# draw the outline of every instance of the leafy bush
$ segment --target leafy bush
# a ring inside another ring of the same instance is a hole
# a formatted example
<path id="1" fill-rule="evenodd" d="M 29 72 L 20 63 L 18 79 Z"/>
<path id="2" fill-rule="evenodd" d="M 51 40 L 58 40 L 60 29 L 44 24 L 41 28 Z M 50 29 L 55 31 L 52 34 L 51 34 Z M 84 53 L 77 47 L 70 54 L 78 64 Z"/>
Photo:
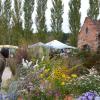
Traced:
<path id="1" fill-rule="evenodd" d="M 29 59 L 28 56 L 28 52 L 26 47 L 22 47 L 18 49 L 16 53 L 16 61 L 17 63 L 21 63 L 23 58 L 28 60 Z"/>
<path id="2" fill-rule="evenodd" d="M 77 75 L 72 73 L 72 69 L 70 68 L 66 68 L 68 67 L 64 66 L 63 61 L 62 59 L 56 59 L 58 58 L 54 59 L 56 58 L 50 60 L 46 60 L 42 58 L 43 59 L 38 60 L 32 63 L 36 65 L 30 65 L 32 66 L 24 67 L 21 63 L 17 69 L 16 73 L 17 79 L 16 77 L 15 81 L 18 81 L 18 85 L 15 90 L 17 93 L 15 94 L 20 94 L 26 98 L 28 98 L 30 96 L 31 99 L 36 98 L 39 93 L 39 96 L 41 97 L 37 98 L 37 100 L 41 98 L 46 98 L 46 99 L 50 98 L 55 99 L 56 94 L 58 97 L 59 95 L 59 99 L 64 98 L 65 94 L 69 94 L 69 90 L 65 90 L 65 84 L 70 80 L 77 77 Z M 13 89 L 13 86 L 15 85 L 11 85 L 10 88 L 11 89 Z M 10 84 L 13 84 L 14 80 L 13 82 Z"/>

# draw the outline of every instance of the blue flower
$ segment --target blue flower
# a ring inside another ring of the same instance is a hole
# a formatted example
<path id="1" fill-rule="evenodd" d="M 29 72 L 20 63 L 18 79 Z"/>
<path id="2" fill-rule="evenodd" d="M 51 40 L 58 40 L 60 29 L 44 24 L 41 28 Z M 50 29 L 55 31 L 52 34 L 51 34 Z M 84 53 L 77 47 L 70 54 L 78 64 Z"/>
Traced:
<path id="1" fill-rule="evenodd" d="M 83 94 L 83 95 L 78 98 L 78 100 L 95 100 L 95 97 L 98 96 L 96 92 L 89 91 L 91 92 L 87 92 Z"/>
<path id="2" fill-rule="evenodd" d="M 86 96 L 81 96 L 77 99 L 80 100 L 88 100 Z"/>

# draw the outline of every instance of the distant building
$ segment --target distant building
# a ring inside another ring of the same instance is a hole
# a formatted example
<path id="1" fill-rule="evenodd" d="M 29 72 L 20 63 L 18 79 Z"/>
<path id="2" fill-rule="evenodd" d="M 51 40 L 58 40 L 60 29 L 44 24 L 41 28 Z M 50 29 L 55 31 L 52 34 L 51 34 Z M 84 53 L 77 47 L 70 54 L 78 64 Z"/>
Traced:
<path id="1" fill-rule="evenodd" d="M 100 50 L 100 20 L 93 20 L 89 17 L 86 17 L 86 18 L 82 27 L 81 28 L 81 29 L 78 35 L 78 48 L 82 50 L 83 48 L 83 50 L 87 50 L 94 51 L 95 52 Z"/>

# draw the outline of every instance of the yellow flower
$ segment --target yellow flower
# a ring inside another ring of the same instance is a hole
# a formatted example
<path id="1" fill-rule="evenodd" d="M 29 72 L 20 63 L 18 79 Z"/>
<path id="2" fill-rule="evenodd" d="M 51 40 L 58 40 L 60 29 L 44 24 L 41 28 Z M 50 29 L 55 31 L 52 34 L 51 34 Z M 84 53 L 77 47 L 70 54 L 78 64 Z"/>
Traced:
<path id="1" fill-rule="evenodd" d="M 43 78 L 43 74 L 40 74 L 40 77 Z"/>
<path id="2" fill-rule="evenodd" d="M 65 85 L 65 82 L 62 82 L 61 85 Z"/>
<path id="3" fill-rule="evenodd" d="M 52 79 L 51 78 L 50 75 L 47 79 L 48 80 Z"/>
<path id="4" fill-rule="evenodd" d="M 66 75 L 64 74 L 62 74 L 62 78 L 66 78 Z"/>
<path id="5" fill-rule="evenodd" d="M 47 68 L 49 69 L 45 69 L 45 73 L 46 73 L 51 69 Z"/>
<path id="6" fill-rule="evenodd" d="M 71 77 L 73 78 L 77 78 L 77 75 L 76 74 L 72 74 Z"/>
<path id="7" fill-rule="evenodd" d="M 68 81 L 70 78 L 69 76 L 66 77 Z"/>

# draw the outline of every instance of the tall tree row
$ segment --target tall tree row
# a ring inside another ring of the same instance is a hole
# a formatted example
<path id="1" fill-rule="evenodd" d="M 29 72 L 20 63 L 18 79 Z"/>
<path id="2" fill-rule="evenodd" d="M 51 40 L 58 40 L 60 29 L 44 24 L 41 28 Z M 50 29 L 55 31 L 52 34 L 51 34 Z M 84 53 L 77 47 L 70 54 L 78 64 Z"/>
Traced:
<path id="1" fill-rule="evenodd" d="M 97 19 L 97 18 L 99 14 L 99 3 L 100 1 L 98 0 L 89 0 L 90 7 L 87 14 L 89 16 L 93 19 Z"/>
<path id="2" fill-rule="evenodd" d="M 62 20 L 63 9 L 62 0 L 52 0 L 53 8 L 51 10 L 51 18 L 52 26 L 51 24 L 53 35 L 54 33 L 54 37 L 59 40 L 61 39 L 62 35 L 62 26 L 63 18 Z"/>
<path id="3" fill-rule="evenodd" d="M 44 42 L 45 42 L 47 32 L 47 28 L 45 22 L 46 20 L 45 16 L 45 12 L 47 7 L 47 0 L 37 0 L 37 12 L 36 21 L 37 31 L 38 31 L 37 35 L 39 39 L 40 40 Z"/>
<path id="4" fill-rule="evenodd" d="M 80 0 L 70 0 L 69 5 L 70 10 L 69 11 L 69 27 L 71 32 L 70 43 L 75 46 L 77 46 L 77 39 L 80 28 L 80 12 L 79 12 L 81 4 L 80 5 Z"/>

